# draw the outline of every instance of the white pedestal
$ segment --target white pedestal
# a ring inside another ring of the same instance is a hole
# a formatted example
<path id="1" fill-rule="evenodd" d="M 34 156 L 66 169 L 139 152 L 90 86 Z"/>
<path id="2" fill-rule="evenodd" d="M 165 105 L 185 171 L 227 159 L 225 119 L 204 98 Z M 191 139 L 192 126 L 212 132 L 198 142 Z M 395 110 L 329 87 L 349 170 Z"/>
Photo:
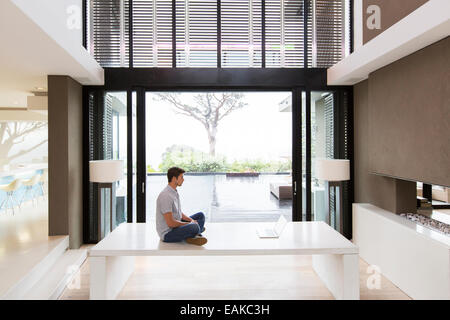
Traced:
<path id="1" fill-rule="evenodd" d="M 89 257 L 90 269 L 90 277 L 91 281 L 90 286 L 90 300 L 110 300 L 115 299 L 122 289 L 130 276 L 134 270 L 135 257 L 127 256 L 109 256 L 105 257 Z"/>
<path id="2" fill-rule="evenodd" d="M 312 255 L 312 264 L 315 271 L 327 287 L 337 300 L 360 300 L 359 279 L 359 254 L 348 254 L 346 255 Z"/>

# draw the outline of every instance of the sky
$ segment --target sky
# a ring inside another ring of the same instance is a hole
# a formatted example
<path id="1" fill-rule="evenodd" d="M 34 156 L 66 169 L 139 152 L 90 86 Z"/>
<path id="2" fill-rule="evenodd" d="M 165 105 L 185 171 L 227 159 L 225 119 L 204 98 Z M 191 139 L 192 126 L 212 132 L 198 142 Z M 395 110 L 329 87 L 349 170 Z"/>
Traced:
<path id="1" fill-rule="evenodd" d="M 286 160 L 282 157 L 290 156 L 292 147 L 292 114 L 288 112 L 279 112 L 279 103 L 286 98 L 291 96 L 291 92 L 246 92 L 244 100 L 249 104 L 245 107 L 232 112 L 219 123 L 216 147 L 216 155 L 225 155 L 228 161 L 251 159 L 276 160 Z M 155 94 L 147 91 L 146 98 L 146 121 L 147 163 L 157 170 L 161 157 L 166 149 L 174 144 L 188 145 L 198 150 L 208 153 L 209 147 L 207 131 L 200 122 L 190 117 L 174 113 L 174 108 L 168 103 L 154 100 Z M 192 101 L 193 96 L 200 93 L 182 93 L 182 100 L 186 102 Z"/>

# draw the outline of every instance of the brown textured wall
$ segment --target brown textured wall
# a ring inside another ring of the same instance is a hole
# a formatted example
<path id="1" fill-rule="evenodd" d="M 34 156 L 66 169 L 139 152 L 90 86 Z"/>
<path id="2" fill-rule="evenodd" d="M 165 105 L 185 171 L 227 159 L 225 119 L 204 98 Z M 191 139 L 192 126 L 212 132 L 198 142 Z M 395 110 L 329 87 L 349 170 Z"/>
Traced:
<path id="1" fill-rule="evenodd" d="M 392 212 L 395 207 L 395 198 L 388 196 L 394 192 L 395 188 L 394 180 L 390 178 L 386 178 L 370 174 L 369 169 L 369 144 L 368 146 L 369 134 L 368 126 L 369 120 L 368 97 L 368 81 L 364 81 L 354 86 L 354 151 L 355 203 L 371 203 Z"/>
<path id="2" fill-rule="evenodd" d="M 363 0 L 363 44 L 364 44 L 371 40 L 414 11 L 424 4 L 430 0 Z M 380 7 L 381 11 L 381 29 L 375 29 L 371 30 L 367 28 L 367 19 L 372 15 L 367 13 L 367 8 L 371 5 L 376 5 Z"/>
<path id="3" fill-rule="evenodd" d="M 69 162 L 68 173 L 68 179 L 69 183 L 68 188 L 69 196 L 68 200 L 69 214 L 69 222 L 70 248 L 79 248 L 82 243 L 83 235 L 83 161 L 82 157 L 83 153 L 83 144 L 82 140 L 83 134 L 82 103 L 82 86 L 72 78 L 68 78 L 68 87 L 69 95 L 68 104 L 69 108 L 68 117 L 68 129 L 70 138 L 68 142 L 68 158 Z"/>
<path id="4" fill-rule="evenodd" d="M 370 120 L 369 113 L 369 90 L 368 81 L 366 80 L 354 86 L 354 166 L 355 200 L 356 203 L 370 203 L 389 211 L 397 213 L 411 212 L 415 212 L 415 183 L 377 175 L 370 173 L 369 166 L 369 124 Z"/>
<path id="5" fill-rule="evenodd" d="M 374 173 L 397 177 L 406 180 L 420 181 L 443 186 L 450 186 L 450 37 L 447 38 L 372 73 L 369 77 L 368 93 L 369 109 L 369 170 Z"/>
<path id="6" fill-rule="evenodd" d="M 67 103 L 68 97 L 67 84 L 64 77 L 56 76 L 48 76 L 48 164 L 49 170 L 48 174 L 49 212 L 49 235 L 69 235 L 68 222 L 68 212 L 67 208 L 68 196 L 67 190 L 68 172 L 68 154 L 67 150 L 68 132 L 67 128 L 68 124 L 68 112 Z"/>
<path id="7" fill-rule="evenodd" d="M 82 243 L 82 138 L 82 86 L 71 78 L 66 76 L 48 76 L 49 109 L 48 113 L 49 121 L 49 235 L 69 235 L 69 244 L 72 249 L 79 248 Z"/>
<path id="8" fill-rule="evenodd" d="M 369 79 L 354 86 L 354 157 L 355 179 L 355 203 L 370 203 L 387 210 L 398 213 L 415 211 L 415 197 L 416 193 L 415 180 L 446 186 L 450 184 L 450 38 L 445 39 L 379 70 L 370 75 Z"/>

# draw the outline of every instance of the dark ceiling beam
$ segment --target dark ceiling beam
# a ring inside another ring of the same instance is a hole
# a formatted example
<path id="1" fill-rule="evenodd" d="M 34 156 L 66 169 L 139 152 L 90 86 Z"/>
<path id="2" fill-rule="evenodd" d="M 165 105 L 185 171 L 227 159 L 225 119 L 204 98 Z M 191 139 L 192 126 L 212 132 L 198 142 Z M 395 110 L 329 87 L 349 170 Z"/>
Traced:
<path id="1" fill-rule="evenodd" d="M 268 68 L 264 69 L 222 68 L 132 68 L 105 68 L 105 84 L 104 89 L 109 90 L 124 90 L 134 87 L 143 87 L 149 89 L 158 89 L 162 88 L 179 89 L 190 89 L 221 88 L 228 89 L 232 88 L 243 89 L 289 89 L 295 87 L 326 87 L 327 83 L 327 69 L 308 69 Z"/>

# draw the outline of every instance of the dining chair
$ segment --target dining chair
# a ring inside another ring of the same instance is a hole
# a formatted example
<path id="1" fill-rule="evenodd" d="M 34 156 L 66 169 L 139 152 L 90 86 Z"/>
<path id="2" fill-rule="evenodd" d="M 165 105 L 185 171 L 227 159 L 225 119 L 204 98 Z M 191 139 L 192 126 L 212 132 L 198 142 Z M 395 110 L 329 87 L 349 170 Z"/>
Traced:
<path id="1" fill-rule="evenodd" d="M 10 183 L 2 185 L 0 185 L 0 190 L 6 192 L 6 198 L 2 203 L 0 207 L 0 211 L 4 206 L 5 208 L 6 213 L 8 209 L 8 204 L 10 205 L 14 216 L 15 213 L 13 208 L 17 205 L 20 209 L 20 202 L 18 202 L 14 195 L 17 190 L 21 187 L 22 183 L 22 179 L 15 179 Z"/>
<path id="2" fill-rule="evenodd" d="M 41 194 L 42 192 L 42 196 L 45 200 L 45 184 L 48 183 L 48 169 L 44 169 L 41 176 L 39 183 Z"/>
<path id="3" fill-rule="evenodd" d="M 34 200 L 36 199 L 35 194 L 36 196 L 36 191 L 33 193 L 32 193 L 33 187 L 39 185 L 40 179 L 41 179 L 41 175 L 39 174 L 37 174 L 32 177 L 32 178 L 27 180 L 23 180 L 22 183 L 26 188 L 21 201 L 19 202 L 22 203 L 23 203 L 27 196 L 27 195 L 32 194 L 32 198 L 31 199 L 33 202 L 33 206 L 34 204 Z"/>

